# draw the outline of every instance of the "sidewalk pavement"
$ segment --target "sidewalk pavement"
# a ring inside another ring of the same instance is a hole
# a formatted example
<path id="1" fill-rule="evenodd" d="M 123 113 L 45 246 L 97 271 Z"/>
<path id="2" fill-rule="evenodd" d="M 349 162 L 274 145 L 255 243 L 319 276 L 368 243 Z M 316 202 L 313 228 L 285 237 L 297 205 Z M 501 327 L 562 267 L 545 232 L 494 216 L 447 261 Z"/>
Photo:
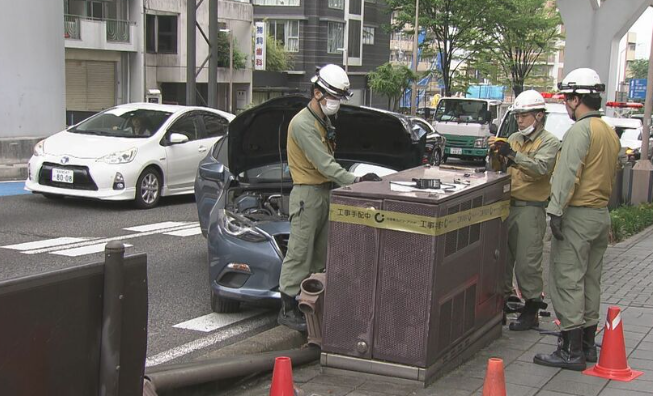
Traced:
<path id="1" fill-rule="evenodd" d="M 425 388 L 413 382 L 366 374 L 321 367 L 318 362 L 292 370 L 295 383 L 308 396 L 434 396 L 438 395 L 455 396 L 481 395 L 487 363 L 489 357 L 498 357 L 504 360 L 507 396 L 567 396 L 571 395 L 594 396 L 653 396 L 653 226 L 641 233 L 623 242 L 609 247 L 605 255 L 602 283 L 602 302 L 599 328 L 603 327 L 608 305 L 618 305 L 622 311 L 624 334 L 629 366 L 634 369 L 643 371 L 644 375 L 631 382 L 621 382 L 583 375 L 577 372 L 535 365 L 532 361 L 534 354 L 542 352 L 550 353 L 555 349 L 557 340 L 554 336 L 544 336 L 535 331 L 519 332 L 509 331 L 505 325 L 501 337 L 478 353 L 473 358 Z M 229 390 L 224 395 L 261 396 L 269 394 L 271 375 L 267 375 L 252 383 Z M 541 318 L 541 328 L 553 330 L 555 326 L 552 318 Z M 599 343 L 602 338 L 602 333 L 596 337 Z M 544 260 L 548 264 L 548 253 Z M 549 272 L 545 268 L 545 278 Z"/>

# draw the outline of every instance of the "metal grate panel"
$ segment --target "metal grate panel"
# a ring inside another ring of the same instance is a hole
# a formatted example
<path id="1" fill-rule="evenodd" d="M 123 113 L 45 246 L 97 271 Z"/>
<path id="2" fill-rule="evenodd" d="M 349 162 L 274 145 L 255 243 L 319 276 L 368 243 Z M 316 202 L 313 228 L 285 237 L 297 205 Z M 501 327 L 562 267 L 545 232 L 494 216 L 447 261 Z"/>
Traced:
<path id="1" fill-rule="evenodd" d="M 361 341 L 371 346 L 377 261 L 378 231 L 372 227 L 334 222 L 330 222 L 329 234 L 327 284 L 323 321 L 324 328 L 328 328 L 329 332 L 323 331 L 324 336 L 322 347 L 323 351 L 359 357 L 371 358 L 371 347 L 364 350 L 357 349 L 357 344 Z M 381 201 L 343 197 L 334 195 L 331 202 L 341 204 L 362 207 L 381 207 Z M 336 295 L 329 295 L 330 290 L 338 291 Z"/>
<path id="2" fill-rule="evenodd" d="M 430 319 L 430 305 L 432 289 L 432 273 L 435 261 L 435 238 L 430 236 L 396 231 L 381 231 L 380 263 L 378 270 L 376 323 L 375 328 L 373 356 L 375 358 L 425 367 L 428 350 L 428 326 Z M 428 216 L 436 216 L 438 207 L 434 205 L 388 200 L 384 202 L 384 210 Z M 414 294 L 406 291 L 421 291 Z M 396 325 L 403 322 L 403 326 Z"/>
<path id="3" fill-rule="evenodd" d="M 445 257 L 449 256 L 457 251 L 457 245 L 458 235 L 457 231 L 453 231 L 445 234 Z M 460 205 L 456 205 L 449 208 L 447 212 L 447 215 L 458 213 L 460 209 Z"/>
<path id="4" fill-rule="evenodd" d="M 465 337 L 469 331 L 473 330 L 476 318 L 475 314 L 476 294 L 476 280 L 471 285 L 469 283 L 452 296 L 440 303 L 440 312 L 437 341 L 438 345 L 437 353 L 440 354 L 457 342 Z"/>
<path id="5" fill-rule="evenodd" d="M 480 240 L 481 228 L 481 224 L 475 224 L 470 227 L 469 242 L 471 244 L 476 242 Z M 477 208 L 483 206 L 483 198 L 482 196 L 478 196 L 472 200 L 472 208 Z"/>

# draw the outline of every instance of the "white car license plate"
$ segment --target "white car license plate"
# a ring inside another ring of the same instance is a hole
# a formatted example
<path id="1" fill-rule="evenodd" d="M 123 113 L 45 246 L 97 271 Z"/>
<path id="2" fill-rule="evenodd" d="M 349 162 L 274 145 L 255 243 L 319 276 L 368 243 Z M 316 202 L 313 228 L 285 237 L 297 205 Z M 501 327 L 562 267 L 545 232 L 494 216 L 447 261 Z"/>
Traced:
<path id="1" fill-rule="evenodd" d="M 70 170 L 56 168 L 52 168 L 52 181 L 56 182 L 69 183 L 73 183 L 74 177 L 74 171 Z"/>
<path id="2" fill-rule="evenodd" d="M 462 148 L 451 148 L 450 151 L 451 154 L 462 154 Z"/>

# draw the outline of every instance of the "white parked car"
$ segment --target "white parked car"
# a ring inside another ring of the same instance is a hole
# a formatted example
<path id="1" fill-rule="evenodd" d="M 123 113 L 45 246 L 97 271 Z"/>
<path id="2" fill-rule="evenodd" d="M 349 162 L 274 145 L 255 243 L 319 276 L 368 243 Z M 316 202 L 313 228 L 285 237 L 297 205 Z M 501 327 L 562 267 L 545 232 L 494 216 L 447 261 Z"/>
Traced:
<path id="1" fill-rule="evenodd" d="M 614 128 L 620 139 L 622 149 L 627 157 L 628 161 L 640 160 L 641 156 L 642 134 L 643 128 L 641 120 L 636 118 L 621 118 L 605 116 L 601 118 Z M 653 147 L 653 136 L 649 141 L 649 147 Z M 649 159 L 651 156 L 651 150 L 649 149 Z"/>
<path id="2" fill-rule="evenodd" d="M 137 103 L 121 105 L 106 110 L 37 143 L 28 165 L 28 178 L 25 184 L 26 189 L 50 198 L 59 198 L 67 196 L 107 200 L 134 200 L 138 208 L 151 208 L 157 205 L 161 196 L 188 194 L 193 194 L 195 176 L 199 162 L 216 142 L 227 133 L 229 123 L 235 115 L 209 108 Z"/>

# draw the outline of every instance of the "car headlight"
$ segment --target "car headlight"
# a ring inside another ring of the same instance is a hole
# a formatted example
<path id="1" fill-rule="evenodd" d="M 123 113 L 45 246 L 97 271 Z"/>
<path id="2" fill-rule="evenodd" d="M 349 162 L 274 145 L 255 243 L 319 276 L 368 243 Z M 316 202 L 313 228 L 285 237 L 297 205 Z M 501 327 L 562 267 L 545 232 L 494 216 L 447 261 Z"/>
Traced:
<path id="1" fill-rule="evenodd" d="M 224 210 L 223 221 L 223 229 L 228 235 L 250 242 L 262 242 L 268 239 L 259 231 L 246 219 Z"/>
<path id="2" fill-rule="evenodd" d="M 34 146 L 33 153 L 34 156 L 41 156 L 45 154 L 44 146 L 45 142 L 45 139 L 40 141 Z"/>
<path id="3" fill-rule="evenodd" d="M 488 138 L 486 137 L 482 137 L 480 138 L 476 138 L 474 143 L 474 147 L 477 148 L 487 148 L 488 146 L 487 141 L 488 143 Z"/>
<path id="4" fill-rule="evenodd" d="M 108 164 L 122 164 L 129 163 L 133 161 L 137 153 L 137 148 L 133 148 L 124 151 L 116 152 L 112 153 L 98 159 L 97 162 L 104 162 Z"/>

